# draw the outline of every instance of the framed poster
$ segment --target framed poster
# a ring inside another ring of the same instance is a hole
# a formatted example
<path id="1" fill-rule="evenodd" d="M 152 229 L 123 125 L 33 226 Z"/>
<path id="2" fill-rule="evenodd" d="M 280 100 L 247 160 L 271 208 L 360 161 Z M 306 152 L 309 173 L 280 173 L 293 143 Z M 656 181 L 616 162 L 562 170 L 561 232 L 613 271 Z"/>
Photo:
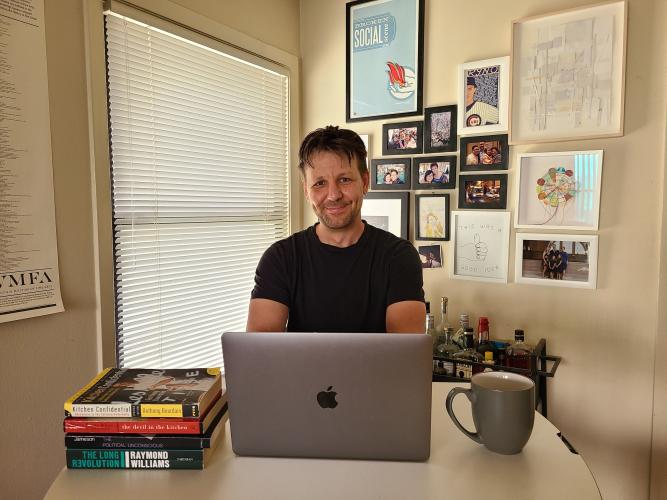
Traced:
<path id="1" fill-rule="evenodd" d="M 383 124 L 382 129 L 382 155 L 401 155 L 422 152 L 423 134 L 423 121 L 412 121 L 407 122 Z"/>
<path id="2" fill-rule="evenodd" d="M 457 148 L 457 105 L 450 105 L 448 106 L 433 107 L 425 109 L 424 126 L 424 153 L 449 152 L 454 152 Z"/>
<path id="3" fill-rule="evenodd" d="M 555 141 L 576 140 L 586 138 L 622 136 L 623 130 L 627 5 L 625 1 L 615 1 L 514 21 L 512 28 L 512 100 L 510 140 L 512 144 Z"/>
<path id="4" fill-rule="evenodd" d="M 510 225 L 510 212 L 452 211 L 451 224 L 453 239 L 453 253 L 450 259 L 450 278 L 501 283 L 507 283 Z"/>
<path id="5" fill-rule="evenodd" d="M 508 115 L 509 107 L 509 96 L 510 72 L 509 56 L 471 62 L 459 65 L 458 72 L 458 135 L 463 135 L 507 132 L 509 125 Z"/>
<path id="6" fill-rule="evenodd" d="M 397 158 L 393 159 L 375 159 L 371 161 L 371 189 L 376 190 L 409 190 L 411 181 L 410 172 L 411 162 L 410 158 Z"/>
<path id="7" fill-rule="evenodd" d="M 508 138 L 507 134 L 496 135 L 473 137 L 461 137 L 460 142 L 460 168 L 461 172 L 476 172 L 494 170 L 508 170 L 508 165 L 509 151 Z"/>
<path id="8" fill-rule="evenodd" d="M 368 192 L 364 198 L 361 211 L 361 216 L 367 223 L 384 230 L 404 239 L 408 239 L 409 192 L 398 192 L 394 193 L 388 192 Z"/>
<path id="9" fill-rule="evenodd" d="M 587 288 L 596 289 L 597 270 L 598 236 L 589 235 L 544 234 L 524 233 L 516 233 L 515 269 L 515 282 L 520 283 L 562 287 Z"/>
<path id="10" fill-rule="evenodd" d="M 351 122 L 422 114 L 422 99 L 424 0 L 358 0 L 346 4 L 346 121 Z"/>
<path id="11" fill-rule="evenodd" d="M 470 175 L 461 175 L 459 179 L 459 209 L 505 209 L 507 202 L 507 194 L 508 174 L 472 174 Z"/>
<path id="12" fill-rule="evenodd" d="M 583 230 L 598 230 L 603 154 L 603 150 L 543 153 L 529 153 L 517 154 L 516 169 L 516 193 L 515 228 L 525 228 Z"/>
<path id="13" fill-rule="evenodd" d="M 450 240 L 449 214 L 450 212 L 449 194 L 415 194 L 415 240 L 446 241 Z"/>
<path id="14" fill-rule="evenodd" d="M 456 186 L 456 163 L 457 159 L 455 155 L 429 156 L 413 157 L 412 162 L 412 173 L 413 177 L 412 188 L 425 190 L 446 189 L 454 189 Z"/>

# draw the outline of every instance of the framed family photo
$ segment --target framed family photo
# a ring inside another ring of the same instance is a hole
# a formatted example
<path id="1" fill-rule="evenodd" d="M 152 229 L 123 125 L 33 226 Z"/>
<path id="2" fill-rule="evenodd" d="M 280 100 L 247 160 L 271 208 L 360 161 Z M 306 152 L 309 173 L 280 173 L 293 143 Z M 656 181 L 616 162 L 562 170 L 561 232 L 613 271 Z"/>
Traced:
<path id="1" fill-rule="evenodd" d="M 450 211 L 449 198 L 449 194 L 415 194 L 415 240 L 448 241 L 450 237 L 449 216 Z"/>
<path id="2" fill-rule="evenodd" d="M 507 174 L 472 174 L 470 175 L 461 175 L 459 179 L 459 209 L 505 209 L 507 204 L 507 188 L 508 178 Z"/>
<path id="3" fill-rule="evenodd" d="M 459 64 L 458 73 L 458 135 L 464 135 L 506 132 L 508 128 L 510 69 L 508 56 Z"/>
<path id="4" fill-rule="evenodd" d="M 516 195 L 515 228 L 577 230 L 598 230 L 599 218 L 603 155 L 603 150 L 573 151 L 546 153 L 524 153 L 516 155 Z"/>
<path id="5" fill-rule="evenodd" d="M 515 282 L 520 283 L 562 287 L 585 288 L 596 289 L 597 273 L 598 235 L 535 234 L 531 233 L 516 233 L 515 267 Z"/>
<path id="6" fill-rule="evenodd" d="M 408 122 L 383 124 L 382 131 L 383 142 L 382 145 L 382 155 L 398 155 L 418 153 L 422 153 L 423 135 L 423 121 L 412 121 Z"/>
<path id="7" fill-rule="evenodd" d="M 457 151 L 457 106 L 454 105 L 426 108 L 424 115 L 424 153 L 450 152 Z"/>
<path id="8" fill-rule="evenodd" d="M 424 11 L 424 0 L 357 0 L 346 4 L 346 118 L 347 122 L 422 114 Z"/>
<path id="9" fill-rule="evenodd" d="M 370 192 L 365 195 L 361 211 L 362 219 L 369 224 L 389 232 L 400 238 L 408 239 L 409 194 L 409 192 L 398 192 L 394 193 L 386 192 Z"/>
<path id="10" fill-rule="evenodd" d="M 412 174 L 413 178 L 412 187 L 414 189 L 432 190 L 435 189 L 454 189 L 456 186 L 456 164 L 457 160 L 456 156 L 451 155 L 449 156 L 435 156 L 413 157 L 412 162 Z"/>
<path id="11" fill-rule="evenodd" d="M 376 190 L 409 190 L 411 181 L 410 172 L 411 162 L 410 158 L 397 158 L 393 159 L 375 159 L 371 161 L 371 189 Z"/>
<path id="12" fill-rule="evenodd" d="M 626 1 L 617 1 L 572 9 L 514 21 L 512 27 L 512 121 L 510 142 L 514 144 L 555 141 L 577 140 L 585 138 L 622 136 L 623 132 L 627 7 Z"/>
<path id="13" fill-rule="evenodd" d="M 509 152 L 508 137 L 505 133 L 501 135 L 496 135 L 473 137 L 461 137 L 460 142 L 460 168 L 461 172 L 498 170 L 506 170 L 508 166 Z"/>
<path id="14" fill-rule="evenodd" d="M 443 258 L 441 249 L 441 245 L 418 245 L 418 251 L 423 269 L 439 268 L 443 268 Z"/>

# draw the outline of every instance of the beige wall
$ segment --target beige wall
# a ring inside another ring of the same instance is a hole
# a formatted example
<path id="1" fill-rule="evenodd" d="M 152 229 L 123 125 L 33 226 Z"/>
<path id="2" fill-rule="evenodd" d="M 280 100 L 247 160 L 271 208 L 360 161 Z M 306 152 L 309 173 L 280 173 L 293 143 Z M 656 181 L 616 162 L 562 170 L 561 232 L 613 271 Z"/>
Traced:
<path id="1" fill-rule="evenodd" d="M 425 271 L 425 289 L 428 299 L 436 303 L 440 295 L 448 295 L 453 316 L 463 312 L 490 317 L 493 335 L 503 338 L 511 337 L 514 328 L 524 327 L 531 342 L 545 336 L 550 350 L 564 359 L 549 389 L 550 418 L 582 454 L 597 480 L 605 499 L 648 499 L 652 418 L 654 349 L 658 304 L 658 276 L 665 140 L 665 111 L 664 10 L 655 0 L 629 0 L 625 137 L 517 147 L 511 152 L 603 149 L 605 154 L 601 205 L 598 289 L 594 291 L 509 284 L 504 286 L 449 279 L 446 270 Z M 456 66 L 463 62 L 510 54 L 511 20 L 594 2 L 583 0 L 490 0 L 464 1 L 426 0 L 424 106 L 456 103 Z M 345 0 L 301 0 L 302 108 L 302 129 L 304 133 L 329 123 L 345 125 Z M 348 125 L 360 133 L 371 134 L 371 156 L 381 156 L 380 136 L 382 121 L 368 121 Z M 510 259 L 510 278 L 513 274 L 513 238 Z M 443 251 L 448 257 L 451 243 L 443 243 Z M 307 224 L 314 220 L 307 206 Z M 515 199 L 510 187 L 509 207 Z M 664 339 L 661 353 L 667 353 Z M 657 428 L 664 432 L 664 421 Z M 665 273 L 663 268 L 663 302 Z"/>

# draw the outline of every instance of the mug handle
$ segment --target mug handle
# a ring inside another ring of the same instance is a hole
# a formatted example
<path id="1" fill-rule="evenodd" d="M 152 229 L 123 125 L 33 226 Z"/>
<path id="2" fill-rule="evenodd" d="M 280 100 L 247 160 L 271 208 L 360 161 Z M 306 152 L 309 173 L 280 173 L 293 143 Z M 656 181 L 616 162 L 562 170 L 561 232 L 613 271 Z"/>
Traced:
<path id="1" fill-rule="evenodd" d="M 455 415 L 453 408 L 453 402 L 454 398 L 457 394 L 462 393 L 466 395 L 470 402 L 472 402 L 473 393 L 471 389 L 466 389 L 459 387 L 454 387 L 448 394 L 446 400 L 446 410 L 452 420 L 458 429 L 471 439 L 479 444 L 483 444 L 478 432 L 471 432 L 464 428 Z"/>

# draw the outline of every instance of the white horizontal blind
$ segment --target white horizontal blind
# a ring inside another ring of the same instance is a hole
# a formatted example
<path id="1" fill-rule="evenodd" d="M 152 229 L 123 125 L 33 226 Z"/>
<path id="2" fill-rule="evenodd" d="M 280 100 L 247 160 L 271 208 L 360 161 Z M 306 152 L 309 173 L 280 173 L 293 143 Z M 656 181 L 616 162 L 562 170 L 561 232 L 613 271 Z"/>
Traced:
<path id="1" fill-rule="evenodd" d="M 273 242 L 288 235 L 288 77 L 109 12 L 105 16 L 112 176 L 118 362 L 121 367 L 178 368 L 200 366 L 222 366 L 221 332 L 244 330 L 256 265 L 264 250 Z"/>

